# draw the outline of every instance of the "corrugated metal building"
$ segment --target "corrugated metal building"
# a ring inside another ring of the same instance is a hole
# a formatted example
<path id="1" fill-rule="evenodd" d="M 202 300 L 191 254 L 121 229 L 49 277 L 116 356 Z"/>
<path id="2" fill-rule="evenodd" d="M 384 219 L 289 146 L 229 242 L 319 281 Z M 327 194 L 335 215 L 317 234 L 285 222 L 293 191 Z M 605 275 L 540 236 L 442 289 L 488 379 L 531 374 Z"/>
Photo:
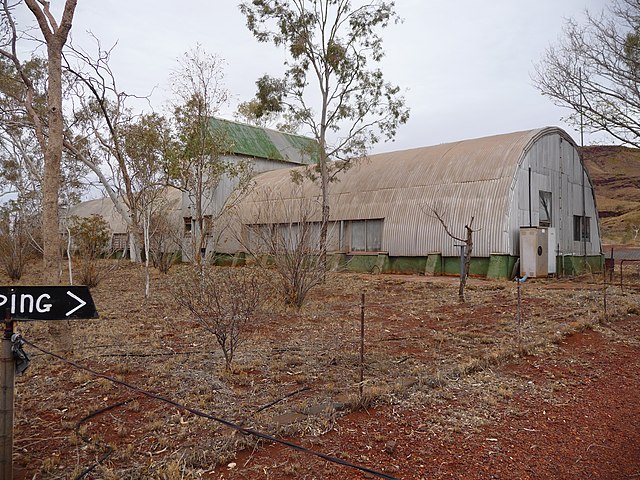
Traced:
<path id="1" fill-rule="evenodd" d="M 228 162 L 236 164 L 243 162 L 250 164 L 251 175 L 278 169 L 287 169 L 301 165 L 312 164 L 318 144 L 312 139 L 303 136 L 284 133 L 275 130 L 243 124 L 218 118 L 211 118 L 210 127 L 219 137 L 224 137 L 227 151 L 219 160 L 224 163 Z M 228 239 L 221 230 L 225 230 L 225 224 L 217 221 L 223 208 L 241 179 L 224 174 L 215 188 L 203 200 L 203 212 L 213 226 L 204 255 L 209 256 L 219 252 L 229 250 Z M 191 218 L 194 202 L 193 196 L 186 192 L 182 198 L 182 213 L 185 225 L 185 237 L 191 234 Z M 190 240 L 185 238 L 183 245 L 184 258 L 189 258 Z"/>
<path id="2" fill-rule="evenodd" d="M 129 230 L 126 222 L 118 212 L 114 206 L 113 202 L 109 197 L 85 201 L 70 208 L 68 214 L 69 217 L 75 216 L 83 218 L 87 218 L 93 215 L 99 215 L 108 223 L 111 234 L 111 249 L 114 251 L 124 251 L 128 248 L 129 240 Z M 177 227 L 181 226 L 182 198 L 182 192 L 174 188 L 168 187 L 164 190 L 162 207 L 167 213 L 169 220 Z"/>
<path id="3" fill-rule="evenodd" d="M 427 273 L 458 272 L 460 249 L 432 213 L 436 210 L 454 235 L 464 238 L 464 227 L 474 216 L 474 243 L 471 273 L 509 278 L 520 255 L 521 229 L 533 229 L 536 233 L 535 245 L 525 242 L 523 248 L 534 248 L 533 262 L 541 249 L 550 267 L 531 274 L 542 277 L 548 273 L 574 273 L 584 268 L 599 269 L 602 261 L 598 219 L 593 188 L 575 144 L 569 135 L 558 127 L 540 129 L 374 155 L 340 175 L 338 181 L 330 185 L 330 236 L 328 246 L 337 264 L 358 270 L 399 271 L 422 271 Z M 290 170 L 277 170 L 256 176 L 256 189 L 238 205 L 239 218 L 246 224 L 283 224 L 297 221 L 289 217 L 302 198 L 319 199 L 319 187 L 307 180 L 300 187 L 292 182 Z M 229 240 L 226 251 L 241 250 L 241 246 Z M 316 208 L 312 221 L 320 222 L 320 209 Z M 279 206 L 273 209 L 275 195 Z"/>
<path id="4" fill-rule="evenodd" d="M 220 136 L 224 136 L 227 152 L 221 156 L 220 161 L 238 164 L 246 161 L 252 174 L 313 163 L 314 154 L 317 144 L 314 140 L 302 136 L 289 134 L 221 119 L 211 118 L 209 127 Z M 217 222 L 217 218 L 229 197 L 238 184 L 239 179 L 224 174 L 215 189 L 209 192 L 203 200 L 203 208 L 206 219 L 213 226 L 207 237 L 206 255 L 216 251 L 224 250 L 224 246 L 217 245 L 221 240 L 224 245 L 224 239 L 220 240 L 219 230 L 224 227 Z M 115 250 L 124 250 L 128 241 L 128 227 L 108 197 L 84 202 L 73 207 L 69 213 L 76 216 L 87 217 L 93 214 L 101 215 L 109 224 L 112 232 L 112 244 Z M 169 187 L 167 194 L 171 219 L 179 229 L 183 229 L 182 245 L 183 259 L 189 259 L 192 246 L 190 235 L 194 234 L 192 216 L 194 197 L 188 193 Z"/>

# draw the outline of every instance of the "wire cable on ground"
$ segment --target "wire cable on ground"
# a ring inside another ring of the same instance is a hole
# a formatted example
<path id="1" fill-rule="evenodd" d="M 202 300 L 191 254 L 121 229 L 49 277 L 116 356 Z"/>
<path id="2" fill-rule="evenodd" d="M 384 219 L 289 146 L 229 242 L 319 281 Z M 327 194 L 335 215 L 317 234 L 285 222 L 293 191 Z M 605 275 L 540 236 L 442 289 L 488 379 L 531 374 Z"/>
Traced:
<path id="1" fill-rule="evenodd" d="M 81 434 L 80 430 L 83 424 L 89 420 L 106 412 L 125 405 L 131 401 L 129 398 L 128 400 L 122 401 L 116 403 L 92 412 L 78 421 L 75 428 L 75 434 L 87 444 L 92 443 L 91 439 Z M 94 470 L 110 457 L 113 453 L 111 446 L 103 444 L 97 441 L 95 443 L 96 447 L 103 447 L 106 451 L 94 464 L 87 468 L 76 477 L 75 480 L 81 480 Z"/>
<path id="2" fill-rule="evenodd" d="M 100 373 L 45 349 L 23 338 L 21 338 L 24 343 L 41 352 L 57 359 L 75 368 L 89 373 L 97 377 L 102 378 L 145 396 L 174 406 L 179 409 L 193 414 L 197 416 L 215 421 L 246 435 L 250 435 L 264 440 L 280 444 L 301 452 L 315 456 L 329 462 L 358 470 L 376 477 L 388 480 L 400 480 L 395 477 L 372 469 L 351 463 L 343 459 L 312 450 L 306 448 L 300 445 L 248 428 L 209 414 L 194 408 L 186 406 L 167 397 L 144 390 L 136 386 L 110 376 Z"/>
<path id="3" fill-rule="evenodd" d="M 284 396 L 273 401 L 268 404 L 261 407 L 257 409 L 254 413 L 258 413 L 279 403 L 293 396 L 306 391 L 310 390 L 310 387 L 303 387 L 287 394 Z"/>
<path id="4" fill-rule="evenodd" d="M 172 356 L 184 355 L 207 354 L 214 354 L 218 352 L 212 351 L 177 351 L 175 352 L 153 352 L 149 353 L 137 352 L 120 353 L 104 354 L 100 354 L 96 356 L 103 357 L 149 357 Z"/>

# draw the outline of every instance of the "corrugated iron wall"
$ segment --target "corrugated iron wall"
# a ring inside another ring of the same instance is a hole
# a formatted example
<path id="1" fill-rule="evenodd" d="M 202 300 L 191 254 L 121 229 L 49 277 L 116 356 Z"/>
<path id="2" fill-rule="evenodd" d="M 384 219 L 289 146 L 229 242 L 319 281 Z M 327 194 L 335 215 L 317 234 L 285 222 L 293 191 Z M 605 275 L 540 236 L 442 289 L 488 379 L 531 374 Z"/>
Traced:
<path id="1" fill-rule="evenodd" d="M 423 256 L 435 251 L 447 256 L 459 255 L 458 243 L 449 237 L 432 211 L 437 211 L 455 236 L 465 237 L 464 226 L 474 217 L 474 255 L 486 257 L 493 253 L 518 255 L 518 228 L 529 223 L 528 168 L 532 166 L 532 224 L 538 225 L 538 191 L 548 189 L 554 192 L 554 215 L 562 225 L 562 243 L 569 245 L 566 223 L 571 222 L 568 211 L 574 209 L 576 190 L 582 195 L 582 187 L 575 183 L 583 171 L 579 157 L 569 136 L 558 128 L 546 128 L 370 156 L 340 176 L 338 182 L 330 185 L 331 221 L 384 218 L 383 250 L 394 256 Z M 308 180 L 298 187 L 292 183 L 289 171 L 266 172 L 256 178 L 256 189 L 238 206 L 242 223 L 285 223 L 301 197 L 312 199 L 319 205 L 319 187 Z M 592 198 L 590 182 L 585 175 L 586 199 Z M 596 219 L 593 201 L 588 209 Z M 319 207 L 312 220 L 320 221 Z M 599 236 L 592 243 L 599 246 Z M 267 216 L 265 204 L 269 204 Z"/>
<path id="2" fill-rule="evenodd" d="M 586 246 L 586 255 L 598 255 L 601 249 L 598 218 L 593 187 L 587 172 L 584 168 L 579 154 L 570 138 L 565 134 L 555 131 L 537 137 L 525 154 L 517 174 L 516 197 L 517 203 L 512 204 L 512 209 L 517 212 L 510 220 L 511 242 L 518 254 L 518 226 L 529 226 L 530 218 L 533 226 L 539 225 L 539 191 L 547 191 L 552 193 L 552 222 L 551 227 L 555 229 L 557 244 L 554 248 L 562 254 L 584 255 Z M 574 241 L 573 225 L 574 216 L 582 216 L 583 214 L 590 219 L 591 229 L 591 242 Z M 529 168 L 531 168 L 531 216 L 529 212 Z"/>

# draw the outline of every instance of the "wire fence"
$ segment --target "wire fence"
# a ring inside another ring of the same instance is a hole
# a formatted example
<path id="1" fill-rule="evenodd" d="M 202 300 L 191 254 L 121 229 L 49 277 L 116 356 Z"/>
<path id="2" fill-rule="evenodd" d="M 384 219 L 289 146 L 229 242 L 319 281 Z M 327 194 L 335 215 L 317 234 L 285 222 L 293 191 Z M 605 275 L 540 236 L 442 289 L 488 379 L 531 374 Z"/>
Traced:
<path id="1" fill-rule="evenodd" d="M 23 339 L 25 344 L 29 345 L 41 354 L 53 357 L 72 367 L 125 388 L 138 394 L 177 408 L 203 418 L 217 422 L 244 435 L 249 435 L 261 440 L 280 444 L 292 449 L 311 455 L 337 465 L 355 469 L 375 477 L 393 479 L 391 475 L 361 466 L 336 457 L 308 449 L 302 446 L 221 418 L 183 404 L 163 395 L 147 390 L 84 366 L 46 349 L 29 340 Z M 373 297 L 374 301 L 362 302 L 351 301 L 323 305 L 322 312 L 327 315 L 340 314 L 355 325 L 358 314 L 378 316 L 383 312 L 403 311 L 401 312 L 424 311 L 425 306 L 430 304 L 430 300 L 417 298 L 409 303 L 405 300 L 391 301 L 381 301 Z M 638 289 L 640 283 L 630 270 L 624 284 L 611 283 L 605 274 L 601 277 L 593 276 L 593 280 L 575 292 L 579 300 L 603 306 L 604 320 L 617 299 L 618 292 L 628 289 Z M 204 349 L 191 349 L 184 345 L 169 352 L 159 351 L 102 352 L 95 356 L 104 357 L 156 357 L 213 354 L 217 352 Z M 517 319 L 514 314 L 514 323 L 521 335 L 522 324 L 529 321 L 528 312 L 529 287 L 536 282 L 522 284 L 506 283 L 503 290 L 506 303 L 515 299 L 514 293 L 522 288 L 522 303 L 518 302 Z M 113 451 L 106 443 L 100 456 L 95 464 L 85 469 L 77 478 L 79 480 L 87 476 L 112 455 Z M 80 421 L 77 428 L 94 416 L 124 405 L 128 402 L 124 401 L 89 414 Z M 455 328 L 468 325 L 469 319 L 456 320 L 448 319 L 446 325 Z M 393 341 L 422 338 L 417 336 L 407 335 L 403 337 L 384 337 L 381 341 Z M 546 320 L 562 320 L 562 314 L 546 315 Z M 122 347 L 115 344 L 109 345 L 95 345 L 95 348 Z M 283 397 L 264 407 L 264 409 L 283 400 Z M 546 285 L 552 288 L 556 287 L 551 279 Z M 366 381 L 361 373 L 359 387 Z M 453 309 L 470 307 L 453 304 Z M 410 357 L 404 357 L 397 362 L 404 362 Z M 300 393 L 303 389 L 290 393 L 294 395 Z M 138 345 L 153 345 L 144 342 Z M 356 343 L 356 339 L 352 337 L 351 342 Z"/>
<path id="2" fill-rule="evenodd" d="M 397 478 L 385 473 L 352 463 L 338 457 L 325 454 L 273 436 L 235 423 L 183 404 L 164 395 L 148 391 L 137 386 L 114 377 L 94 370 L 46 349 L 20 336 L 21 341 L 42 353 L 61 361 L 67 365 L 90 374 L 95 377 L 103 379 L 144 396 L 175 407 L 179 410 L 187 412 L 202 418 L 217 422 L 242 434 L 252 436 L 259 439 L 283 445 L 297 451 L 320 458 L 328 462 L 357 470 L 375 477 L 390 480 L 398 480 Z M 93 466 L 83 472 L 77 479 L 82 478 L 96 468 Z M 101 463 L 111 455 L 111 447 L 97 464 Z M 112 409 L 127 403 L 123 402 L 106 408 Z M 97 413 L 88 415 L 87 419 L 102 412 L 104 409 Z"/>

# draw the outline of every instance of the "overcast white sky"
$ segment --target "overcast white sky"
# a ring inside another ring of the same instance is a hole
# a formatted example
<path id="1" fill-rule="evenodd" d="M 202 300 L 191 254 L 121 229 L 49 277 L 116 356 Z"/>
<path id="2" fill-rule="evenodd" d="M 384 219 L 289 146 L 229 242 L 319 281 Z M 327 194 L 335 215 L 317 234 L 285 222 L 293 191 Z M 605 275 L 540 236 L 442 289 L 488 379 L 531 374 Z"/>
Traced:
<path id="1" fill-rule="evenodd" d="M 579 133 L 561 120 L 568 112 L 555 106 L 532 86 L 531 77 L 534 67 L 548 46 L 559 40 L 566 17 L 583 19 L 585 8 L 598 13 L 609 3 L 605 0 L 396 0 L 396 10 L 405 23 L 390 26 L 383 34 L 386 57 L 382 67 L 387 80 L 402 87 L 411 113 L 410 121 L 398 131 L 395 143 L 379 145 L 373 150 L 378 152 L 416 147 L 553 125 L 564 128 L 579 142 Z M 168 75 L 176 66 L 176 59 L 200 42 L 206 51 L 226 59 L 225 83 L 234 100 L 222 116 L 231 120 L 237 103 L 251 98 L 255 91 L 255 80 L 265 73 L 276 75 L 282 74 L 284 52 L 268 44 L 259 44 L 248 31 L 236 0 L 132 0 L 79 0 L 72 32 L 75 44 L 87 45 L 87 30 L 92 31 L 106 48 L 117 42 L 111 64 L 117 76 L 120 88 L 128 93 L 146 95 L 154 89 L 152 104 L 159 109 L 169 96 Z M 28 12 L 18 16 L 23 22 L 31 19 Z M 587 136 L 585 143 L 601 140 Z M 62 4 L 62 0 L 54 0 L 52 4 Z"/>

